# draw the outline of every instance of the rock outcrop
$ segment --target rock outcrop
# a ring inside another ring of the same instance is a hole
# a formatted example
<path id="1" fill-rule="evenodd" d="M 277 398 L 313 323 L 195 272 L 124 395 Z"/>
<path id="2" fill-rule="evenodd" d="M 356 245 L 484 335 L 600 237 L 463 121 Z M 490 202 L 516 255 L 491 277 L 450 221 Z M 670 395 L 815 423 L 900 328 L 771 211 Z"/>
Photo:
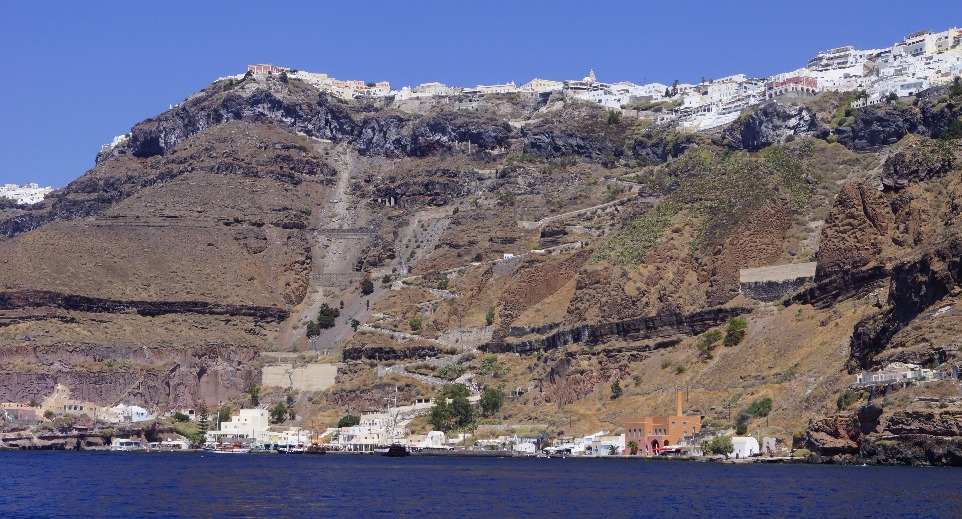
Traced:
<path id="1" fill-rule="evenodd" d="M 962 410 L 909 410 L 889 412 L 871 404 L 859 408 L 855 414 L 832 416 L 812 421 L 804 437 L 805 447 L 814 453 L 816 461 L 845 464 L 910 465 L 921 466 L 962 466 Z"/>
<path id="2" fill-rule="evenodd" d="M 724 135 L 729 141 L 732 148 L 756 151 L 768 146 L 784 142 L 787 136 L 811 136 L 819 138 L 826 138 L 829 134 L 828 128 L 819 122 L 815 113 L 811 108 L 796 106 L 784 106 L 778 103 L 770 102 L 763 105 L 753 111 L 748 115 L 731 124 L 725 131 Z"/>

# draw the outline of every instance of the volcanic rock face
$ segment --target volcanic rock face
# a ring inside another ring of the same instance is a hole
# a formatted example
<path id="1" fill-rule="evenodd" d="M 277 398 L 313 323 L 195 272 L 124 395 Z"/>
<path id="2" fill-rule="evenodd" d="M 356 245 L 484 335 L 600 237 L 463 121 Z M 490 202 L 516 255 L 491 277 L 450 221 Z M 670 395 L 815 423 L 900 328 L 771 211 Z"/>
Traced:
<path id="1" fill-rule="evenodd" d="M 800 136 L 805 135 L 823 138 L 828 135 L 828 128 L 819 122 L 814 111 L 809 108 L 796 106 L 787 107 L 774 103 L 766 103 L 746 117 L 728 128 L 724 135 L 729 139 L 733 148 L 755 151 L 770 145 L 782 142 L 789 136 Z"/>
<path id="2" fill-rule="evenodd" d="M 491 150 L 505 146 L 511 131 L 507 122 L 487 115 L 448 112 L 417 118 L 388 113 L 364 116 L 360 121 L 345 107 L 324 94 L 316 95 L 282 87 L 268 85 L 244 85 L 224 95 L 212 87 L 190 98 L 174 109 L 155 118 L 147 120 L 133 127 L 129 139 L 108 152 L 98 155 L 98 163 L 109 158 L 127 154 L 143 158 L 164 154 L 188 138 L 209 128 L 236 120 L 257 120 L 270 121 L 315 138 L 349 143 L 362 154 L 394 157 L 407 155 L 421 157 L 437 154 L 457 146 L 470 144 L 478 150 Z"/>
<path id="3" fill-rule="evenodd" d="M 948 145 L 929 141 L 919 141 L 900 151 L 885 161 L 882 177 L 882 182 L 885 187 L 891 189 L 900 189 L 905 187 L 911 182 L 922 182 L 943 175 L 951 170 L 954 157 Z"/>
<path id="4" fill-rule="evenodd" d="M 937 103 L 928 103 L 917 106 L 910 106 L 879 104 L 859 109 L 851 126 L 835 129 L 840 143 L 852 149 L 860 151 L 870 150 L 894 144 L 907 135 L 914 134 L 937 137 L 962 114 L 962 108 L 957 101 L 943 104 Z"/>
<path id="5" fill-rule="evenodd" d="M 805 446 L 823 461 L 847 464 L 856 464 L 956 466 L 962 465 L 962 410 L 905 410 L 888 412 L 877 406 L 867 405 L 850 415 L 838 415 L 812 421 L 805 437 Z"/>

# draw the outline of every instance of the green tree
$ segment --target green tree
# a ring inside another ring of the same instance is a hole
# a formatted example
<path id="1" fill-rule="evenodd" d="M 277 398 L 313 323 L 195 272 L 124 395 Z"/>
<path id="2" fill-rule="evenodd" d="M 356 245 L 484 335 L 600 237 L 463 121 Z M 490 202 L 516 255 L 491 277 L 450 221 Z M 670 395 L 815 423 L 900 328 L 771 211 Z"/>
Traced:
<path id="1" fill-rule="evenodd" d="M 173 418 L 174 422 L 186 422 L 190 421 L 190 420 L 189 416 L 179 411 L 174 413 Z"/>
<path id="2" fill-rule="evenodd" d="M 385 274 L 382 279 L 382 284 L 390 284 L 392 280 L 390 274 Z"/>
<path id="3" fill-rule="evenodd" d="M 492 305 L 488 310 L 486 314 L 485 319 L 487 325 L 490 326 L 494 323 L 495 317 L 495 309 Z"/>
<path id="4" fill-rule="evenodd" d="M 336 318 L 340 316 L 340 309 L 330 307 L 327 303 L 323 303 L 319 310 L 317 321 L 318 328 L 327 329 L 334 327 L 336 322 Z"/>
<path id="5" fill-rule="evenodd" d="M 447 398 L 443 396 L 437 398 L 428 418 L 428 422 L 437 430 L 445 432 L 449 431 L 454 428 L 454 422 L 451 411 L 447 403 Z"/>
<path id="6" fill-rule="evenodd" d="M 315 321 L 309 321 L 306 326 L 307 329 L 306 334 L 308 338 L 312 338 L 316 337 L 320 335 L 320 328 Z"/>
<path id="7" fill-rule="evenodd" d="M 480 403 L 482 415 L 488 417 L 498 412 L 502 407 L 505 396 L 504 392 L 499 388 L 486 388 L 481 396 Z"/>
<path id="8" fill-rule="evenodd" d="M 738 424 L 736 427 L 736 434 L 739 436 L 744 436 L 748 431 L 748 425 L 746 424 Z"/>
<path id="9" fill-rule="evenodd" d="M 451 413 L 455 420 L 455 427 L 460 428 L 466 428 L 474 422 L 474 410 L 471 404 L 466 397 L 460 395 L 453 398 L 450 405 Z"/>
<path id="10" fill-rule="evenodd" d="M 766 396 L 762 398 L 754 400 L 745 410 L 745 412 L 755 417 L 763 417 L 768 416 L 772 408 L 773 404 L 772 398 Z"/>
<path id="11" fill-rule="evenodd" d="M 746 334 L 747 322 L 744 318 L 734 317 L 729 320 L 724 340 L 724 345 L 729 347 L 737 345 L 743 340 Z"/>
<path id="12" fill-rule="evenodd" d="M 282 71 L 279 76 L 280 81 L 284 83 L 287 83 L 289 78 L 288 79 L 288 75 L 286 71 Z"/>
<path id="13" fill-rule="evenodd" d="M 364 295 L 370 295 L 374 290 L 374 284 L 369 276 L 365 276 L 362 280 L 360 286 L 361 293 Z"/>
<path id="14" fill-rule="evenodd" d="M 338 428 L 357 426 L 360 422 L 360 417 L 355 415 L 348 414 L 340 418 L 337 425 Z"/>
<path id="15" fill-rule="evenodd" d="M 713 357 L 713 351 L 717 342 L 723 338 L 721 331 L 717 330 L 712 330 L 703 334 L 697 345 L 698 350 L 701 357 L 706 360 L 711 360 Z"/>
<path id="16" fill-rule="evenodd" d="M 473 258 L 473 262 L 482 262 L 483 260 L 483 258 L 482 253 L 479 252 L 475 254 Z"/>
<path id="17" fill-rule="evenodd" d="M 449 280 L 447 274 L 441 274 L 437 286 L 437 288 L 441 290 L 445 290 L 448 288 Z"/>
<path id="18" fill-rule="evenodd" d="M 623 390 L 620 384 L 620 380 L 615 380 L 611 385 L 611 399 L 616 399 L 623 395 Z"/>
<path id="19" fill-rule="evenodd" d="M 710 451 L 715 454 L 729 455 L 734 449 L 731 437 L 727 435 L 721 435 L 713 438 L 710 444 Z"/>
<path id="20" fill-rule="evenodd" d="M 352 330 L 357 331 L 358 328 L 360 324 L 360 321 L 353 317 L 350 321 L 350 325 L 352 329 Z"/>
<path id="21" fill-rule="evenodd" d="M 209 427 L 210 412 L 205 402 L 201 401 L 199 404 L 197 412 L 197 416 L 198 426 L 201 433 L 205 433 L 208 431 Z"/>
<path id="22" fill-rule="evenodd" d="M 636 455 L 638 451 L 638 445 L 636 441 L 632 440 L 630 440 L 627 444 L 627 446 L 631 455 Z"/>
<path id="23" fill-rule="evenodd" d="M 257 384 L 251 383 L 247 391 L 250 401 L 252 407 L 257 407 L 259 404 L 259 400 L 261 389 Z"/>
<path id="24" fill-rule="evenodd" d="M 232 413 L 232 407 L 224 405 L 218 408 L 217 413 L 218 423 L 223 423 L 231 420 Z"/>
<path id="25" fill-rule="evenodd" d="M 287 418 L 288 414 L 288 409 L 284 402 L 278 402 L 269 408 L 269 412 L 270 418 L 272 423 L 281 423 Z"/>
<path id="26" fill-rule="evenodd" d="M 620 123 L 622 115 L 620 111 L 614 110 L 607 110 L 607 116 L 606 121 L 608 125 L 616 125 Z"/>

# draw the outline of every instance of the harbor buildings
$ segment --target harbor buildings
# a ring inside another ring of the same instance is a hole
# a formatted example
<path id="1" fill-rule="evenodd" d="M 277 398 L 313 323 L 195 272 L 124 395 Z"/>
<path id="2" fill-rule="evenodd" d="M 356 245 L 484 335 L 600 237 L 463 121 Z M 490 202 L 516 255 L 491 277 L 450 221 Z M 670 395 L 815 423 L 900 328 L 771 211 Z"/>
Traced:
<path id="1" fill-rule="evenodd" d="M 656 454 L 666 447 L 678 444 L 682 439 L 696 435 L 701 427 L 701 417 L 682 415 L 682 390 L 676 389 L 676 413 L 672 416 L 650 416 L 626 421 L 625 428 L 624 453 L 650 456 Z"/>

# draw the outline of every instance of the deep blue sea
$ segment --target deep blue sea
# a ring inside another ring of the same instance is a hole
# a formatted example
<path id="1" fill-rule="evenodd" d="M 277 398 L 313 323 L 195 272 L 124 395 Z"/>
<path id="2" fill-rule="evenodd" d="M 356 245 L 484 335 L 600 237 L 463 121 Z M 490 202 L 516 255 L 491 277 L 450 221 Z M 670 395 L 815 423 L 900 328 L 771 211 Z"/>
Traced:
<path id="1" fill-rule="evenodd" d="M 0 516 L 7 518 L 95 517 L 100 518 L 175 517 L 554 517 L 822 517 L 962 517 L 962 469 L 767 465 L 736 466 L 707 463 L 632 460 L 471 458 L 274 455 L 226 455 L 170 453 L 15 452 L 0 452 Z"/>

